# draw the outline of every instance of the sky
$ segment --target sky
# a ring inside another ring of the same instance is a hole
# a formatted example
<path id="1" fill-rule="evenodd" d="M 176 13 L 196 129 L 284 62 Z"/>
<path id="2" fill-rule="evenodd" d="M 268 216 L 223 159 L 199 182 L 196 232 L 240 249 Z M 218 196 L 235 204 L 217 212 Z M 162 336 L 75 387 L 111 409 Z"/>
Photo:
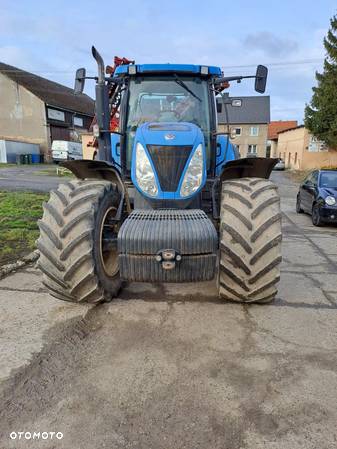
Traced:
<path id="1" fill-rule="evenodd" d="M 172 0 L 168 1 L 154 0 L 93 1 L 37 0 L 0 0 L 0 61 L 23 69 L 68 86 L 73 87 L 75 69 L 85 66 L 89 75 L 96 75 L 96 69 L 91 54 L 91 45 L 95 45 L 104 57 L 106 64 L 111 64 L 115 55 L 135 59 L 137 63 L 185 63 L 221 66 L 225 75 L 249 75 L 254 73 L 257 64 L 265 64 L 269 69 L 269 73 L 266 94 L 271 96 L 271 120 L 303 120 L 305 104 L 310 101 L 315 80 L 315 72 L 321 70 L 325 55 L 323 40 L 329 27 L 330 18 L 337 13 L 336 0 L 323 0 L 317 2 L 290 0 L 275 1 L 254 0 L 212 1 Z M 255 95 L 252 79 L 238 84 L 232 84 L 229 91 L 232 96 Z M 84 92 L 94 96 L 94 83 L 88 81 Z"/>

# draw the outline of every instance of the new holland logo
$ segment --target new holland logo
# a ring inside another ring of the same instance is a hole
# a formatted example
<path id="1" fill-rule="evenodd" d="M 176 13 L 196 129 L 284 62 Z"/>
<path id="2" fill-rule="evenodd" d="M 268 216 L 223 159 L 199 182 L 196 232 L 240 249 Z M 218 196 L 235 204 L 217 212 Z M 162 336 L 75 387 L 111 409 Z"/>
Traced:
<path id="1" fill-rule="evenodd" d="M 171 140 L 175 139 L 175 135 L 173 134 L 167 134 L 163 137 L 167 140 Z"/>

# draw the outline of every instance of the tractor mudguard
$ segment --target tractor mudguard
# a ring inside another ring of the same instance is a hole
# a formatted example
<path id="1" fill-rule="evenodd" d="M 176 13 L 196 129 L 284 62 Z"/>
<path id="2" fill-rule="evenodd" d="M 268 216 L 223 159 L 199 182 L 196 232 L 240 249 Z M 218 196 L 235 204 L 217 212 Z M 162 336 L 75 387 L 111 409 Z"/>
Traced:
<path id="1" fill-rule="evenodd" d="M 76 160 L 72 161 L 65 161 L 58 164 L 70 170 L 77 178 L 82 179 L 102 179 L 107 180 L 115 184 L 121 194 L 123 202 L 125 200 L 126 208 L 129 215 L 131 212 L 131 207 L 127 189 L 124 184 L 121 175 L 116 167 L 107 162 L 103 161 L 89 160 Z"/>
<path id="2" fill-rule="evenodd" d="M 244 158 L 231 161 L 227 162 L 223 167 L 223 169 L 220 175 L 220 179 L 221 183 L 226 180 L 233 179 L 252 177 L 269 179 L 271 173 L 273 168 L 279 160 L 275 158 L 269 158 L 257 157 L 255 158 Z"/>

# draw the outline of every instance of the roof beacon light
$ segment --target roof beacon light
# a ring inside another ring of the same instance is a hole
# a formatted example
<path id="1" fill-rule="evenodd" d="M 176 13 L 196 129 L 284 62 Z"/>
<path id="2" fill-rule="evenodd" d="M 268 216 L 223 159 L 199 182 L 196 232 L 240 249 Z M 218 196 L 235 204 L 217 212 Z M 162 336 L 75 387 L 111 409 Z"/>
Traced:
<path id="1" fill-rule="evenodd" d="M 130 65 L 128 69 L 128 73 L 131 75 L 135 75 L 137 71 L 136 69 L 136 65 Z"/>
<path id="2" fill-rule="evenodd" d="M 209 70 L 208 66 L 201 66 L 200 73 L 203 75 L 208 75 L 209 71 Z"/>

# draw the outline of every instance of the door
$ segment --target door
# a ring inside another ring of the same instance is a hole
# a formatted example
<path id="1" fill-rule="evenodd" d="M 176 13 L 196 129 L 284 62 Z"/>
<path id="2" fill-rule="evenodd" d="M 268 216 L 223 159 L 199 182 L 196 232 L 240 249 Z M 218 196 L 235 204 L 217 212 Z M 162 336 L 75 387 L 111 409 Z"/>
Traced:
<path id="1" fill-rule="evenodd" d="M 313 211 L 312 210 L 313 204 L 316 198 L 317 198 L 318 188 L 318 177 L 319 173 L 317 170 L 312 173 L 312 187 L 313 188 L 309 189 L 309 212 Z"/>
<path id="2" fill-rule="evenodd" d="M 302 185 L 301 184 L 300 193 L 301 205 L 304 211 L 311 213 L 312 207 L 312 200 L 315 189 L 314 188 L 314 173 L 316 172 L 311 172 L 304 181 Z"/>
<path id="3" fill-rule="evenodd" d="M 55 140 L 65 141 L 69 141 L 70 139 L 70 133 L 69 129 L 65 127 L 55 126 L 51 125 L 50 127 L 51 137 L 51 142 L 53 142 Z"/>

